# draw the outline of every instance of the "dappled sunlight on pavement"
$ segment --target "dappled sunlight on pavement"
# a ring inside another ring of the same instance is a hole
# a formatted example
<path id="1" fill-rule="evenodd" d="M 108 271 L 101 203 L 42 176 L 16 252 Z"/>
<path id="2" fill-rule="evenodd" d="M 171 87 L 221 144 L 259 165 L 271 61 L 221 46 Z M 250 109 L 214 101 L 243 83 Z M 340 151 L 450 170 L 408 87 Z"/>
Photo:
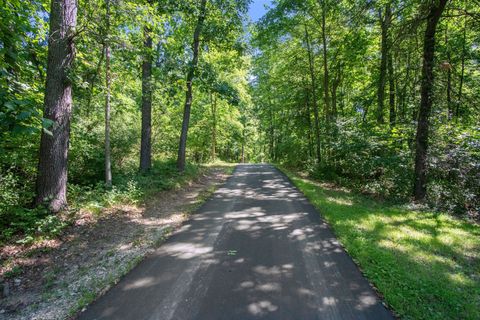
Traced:
<path id="1" fill-rule="evenodd" d="M 242 165 L 237 167 L 234 176 L 207 201 L 190 220 L 180 228 L 167 242 L 123 279 L 120 283 L 80 315 L 80 319 L 285 319 L 392 319 L 391 315 L 383 306 L 369 285 L 328 227 L 304 196 L 280 173 L 270 165 Z"/>

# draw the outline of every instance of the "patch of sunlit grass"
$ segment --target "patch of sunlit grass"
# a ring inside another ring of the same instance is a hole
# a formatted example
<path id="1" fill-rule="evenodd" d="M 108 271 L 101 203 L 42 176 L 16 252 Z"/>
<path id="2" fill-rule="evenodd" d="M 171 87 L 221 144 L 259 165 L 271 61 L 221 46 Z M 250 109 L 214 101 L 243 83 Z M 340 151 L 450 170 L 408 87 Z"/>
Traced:
<path id="1" fill-rule="evenodd" d="M 322 215 L 332 226 L 339 239 L 369 279 L 379 290 L 398 315 L 406 319 L 480 319 L 480 226 L 456 219 L 445 214 L 412 210 L 408 208 L 375 201 L 367 197 L 351 193 L 346 190 L 316 181 L 311 181 L 290 172 L 286 172 L 297 186 L 318 209 Z"/>
<path id="2" fill-rule="evenodd" d="M 239 163 L 227 162 L 217 159 L 217 160 L 209 162 L 209 163 L 202 164 L 202 166 L 209 167 L 235 167 Z"/>
<path id="3" fill-rule="evenodd" d="M 333 202 L 338 204 L 351 206 L 352 205 L 353 205 L 352 201 L 348 199 L 342 198 L 327 197 L 327 201 Z"/>

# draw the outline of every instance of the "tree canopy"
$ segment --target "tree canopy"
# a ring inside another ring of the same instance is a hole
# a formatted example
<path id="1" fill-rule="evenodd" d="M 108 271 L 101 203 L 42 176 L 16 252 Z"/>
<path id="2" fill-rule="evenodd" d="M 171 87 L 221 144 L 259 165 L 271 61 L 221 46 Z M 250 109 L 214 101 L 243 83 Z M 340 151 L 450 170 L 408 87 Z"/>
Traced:
<path id="1" fill-rule="evenodd" d="M 162 160 L 175 159 L 181 172 L 187 163 L 203 163 L 220 159 L 231 162 L 268 162 L 281 163 L 324 179 L 384 198 L 407 202 L 413 199 L 456 214 L 477 218 L 480 206 L 480 147 L 479 110 L 480 6 L 477 0 L 469 1 L 425 0 L 389 1 L 274 0 L 259 22 L 248 21 L 249 0 L 160 1 L 93 0 L 3 1 L 0 17 L 0 226 L 12 234 L 45 215 L 36 211 L 39 206 L 55 212 L 68 208 L 68 195 L 78 188 L 88 188 L 100 185 L 103 190 L 122 185 L 127 174 L 146 174 Z"/>

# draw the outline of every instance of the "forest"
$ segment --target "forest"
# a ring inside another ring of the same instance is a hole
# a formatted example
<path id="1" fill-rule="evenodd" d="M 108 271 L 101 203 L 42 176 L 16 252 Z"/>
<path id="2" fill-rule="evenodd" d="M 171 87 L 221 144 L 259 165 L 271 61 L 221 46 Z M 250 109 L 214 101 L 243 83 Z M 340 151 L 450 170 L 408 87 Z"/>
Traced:
<path id="1" fill-rule="evenodd" d="M 427 211 L 471 228 L 480 222 L 480 0 L 266 0 L 264 14 L 254 21 L 249 15 L 250 0 L 0 0 L 0 240 L 2 269 L 12 276 L 22 273 L 4 253 L 11 246 L 27 247 L 58 237 L 87 213 L 100 216 L 113 206 L 146 203 L 156 192 L 181 189 L 187 182 L 206 173 L 207 167 L 243 163 L 270 163 L 302 177 L 353 191 L 373 201 Z"/>
<path id="2" fill-rule="evenodd" d="M 307 170 L 313 177 L 330 180 L 366 193 L 399 201 L 413 200 L 427 203 L 439 209 L 463 216 L 478 217 L 480 188 L 479 181 L 479 122 L 478 23 L 479 3 L 475 1 L 279 1 L 256 26 L 253 43 L 260 53 L 254 56 L 253 68 L 255 77 L 252 87 L 253 101 L 260 124 L 258 138 L 268 160 Z"/>
<path id="3" fill-rule="evenodd" d="M 412 201 L 467 219 L 477 219 L 480 206 L 480 139 L 479 2 L 473 1 L 309 1 L 275 0 L 260 21 L 247 23 L 248 0 L 177 1 L 75 0 L 33 1 L 10 0 L 2 3 L 1 19 L 0 146 L 0 220 L 2 241 L 56 219 L 56 212 L 73 209 L 84 194 L 129 194 L 152 177 L 163 174 L 155 168 L 182 173 L 192 165 L 220 160 L 228 162 L 274 162 L 303 171 L 312 177 L 333 182 L 379 198 L 406 203 Z"/>
<path id="4" fill-rule="evenodd" d="M 186 161 L 196 163 L 212 161 L 218 158 L 227 161 L 239 161 L 244 153 L 252 154 L 252 146 L 245 143 L 245 137 L 253 131 L 250 121 L 251 103 L 248 78 L 251 60 L 247 54 L 243 21 L 247 6 L 245 1 L 183 1 L 79 1 L 12 1 L 2 2 L 1 21 L 1 101 L 0 124 L 1 128 L 0 151 L 0 226 L 3 240 L 19 232 L 34 228 L 53 213 L 76 206 L 77 200 L 94 189 L 97 194 L 134 196 L 138 184 L 160 173 L 148 174 L 151 168 L 185 171 Z M 178 155 L 178 165 L 174 165 Z"/>

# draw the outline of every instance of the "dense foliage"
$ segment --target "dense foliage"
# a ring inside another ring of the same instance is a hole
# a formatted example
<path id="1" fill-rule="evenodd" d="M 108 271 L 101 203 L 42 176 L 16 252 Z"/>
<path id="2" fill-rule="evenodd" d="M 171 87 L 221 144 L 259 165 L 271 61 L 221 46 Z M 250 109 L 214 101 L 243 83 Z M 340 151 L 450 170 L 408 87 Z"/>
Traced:
<path id="1" fill-rule="evenodd" d="M 178 157 L 177 167 L 182 171 L 182 139 L 188 137 L 186 156 L 189 162 L 228 161 L 264 161 L 281 162 L 308 172 L 315 177 L 331 180 L 381 197 L 402 201 L 411 200 L 414 182 L 422 187 L 414 192 L 416 200 L 423 200 L 422 188 L 426 186 L 428 202 L 442 210 L 477 219 L 480 206 L 480 144 L 479 111 L 480 6 L 477 1 L 418 0 L 388 1 L 275 0 L 260 22 L 248 26 L 246 14 L 249 0 L 160 1 L 96 0 L 47 0 L 24 1 L 3 1 L 0 16 L 0 225 L 3 239 L 53 217 L 50 213 L 65 209 L 67 189 L 73 204 L 85 189 L 107 194 L 112 190 L 127 190 L 158 164 Z M 428 72 L 428 54 L 434 54 L 432 76 Z M 59 9 L 62 5 L 77 8 L 66 12 Z M 141 165 L 140 153 L 148 159 Z M 113 176 L 113 188 L 109 180 L 110 170 Z M 65 162 L 68 157 L 68 182 Z"/>
<path id="2" fill-rule="evenodd" d="M 260 119 L 260 135 L 265 158 L 309 171 L 313 176 L 334 181 L 380 197 L 404 201 L 411 199 L 413 192 L 417 122 L 421 103 L 422 67 L 424 60 L 424 36 L 432 10 L 439 1 L 382 1 L 278 0 L 255 28 L 254 43 L 258 49 L 254 59 L 254 104 Z M 464 216 L 477 217 L 480 209 L 480 119 L 479 114 L 480 58 L 479 43 L 480 7 L 476 1 L 447 2 L 437 26 L 433 72 L 432 109 L 429 115 L 427 189 L 427 201 L 438 208 Z"/>
<path id="3" fill-rule="evenodd" d="M 72 84 L 73 100 L 68 161 L 68 195 L 71 209 L 90 193 L 95 200 L 116 192 L 132 194 L 130 188 L 136 188 L 147 180 L 138 173 L 141 129 L 142 74 L 142 59 L 147 54 L 152 55 L 152 143 L 153 169 L 146 177 L 155 181 L 167 180 L 170 175 L 155 166 L 176 157 L 182 121 L 186 76 L 192 56 L 191 45 L 199 11 L 197 1 L 162 1 L 91 0 L 78 2 L 78 19 L 74 37 L 76 56 L 68 76 Z M 41 131 L 51 136 L 53 125 L 43 114 L 48 44 L 50 1 L 2 1 L 0 36 L 0 167 L 0 227 L 3 239 L 19 231 L 31 230 L 41 221 L 51 216 L 45 206 L 36 207 L 33 202 Z M 243 22 L 246 12 L 246 3 L 241 1 L 207 0 L 207 12 L 201 40 L 199 61 L 193 84 L 193 97 L 187 155 L 190 162 L 207 162 L 211 160 L 241 161 L 243 151 L 249 158 L 253 149 L 245 144 L 245 139 L 252 130 L 247 115 L 252 107 L 248 89 L 248 71 L 251 63 L 245 47 Z M 107 76 L 111 79 L 110 98 L 110 118 L 111 162 L 113 177 L 113 189 L 107 192 L 104 184 L 105 138 L 105 101 Z M 144 46 L 144 30 L 148 30 L 153 45 L 150 53 Z M 110 49 L 109 74 L 107 74 L 105 48 L 107 44 Z"/>

